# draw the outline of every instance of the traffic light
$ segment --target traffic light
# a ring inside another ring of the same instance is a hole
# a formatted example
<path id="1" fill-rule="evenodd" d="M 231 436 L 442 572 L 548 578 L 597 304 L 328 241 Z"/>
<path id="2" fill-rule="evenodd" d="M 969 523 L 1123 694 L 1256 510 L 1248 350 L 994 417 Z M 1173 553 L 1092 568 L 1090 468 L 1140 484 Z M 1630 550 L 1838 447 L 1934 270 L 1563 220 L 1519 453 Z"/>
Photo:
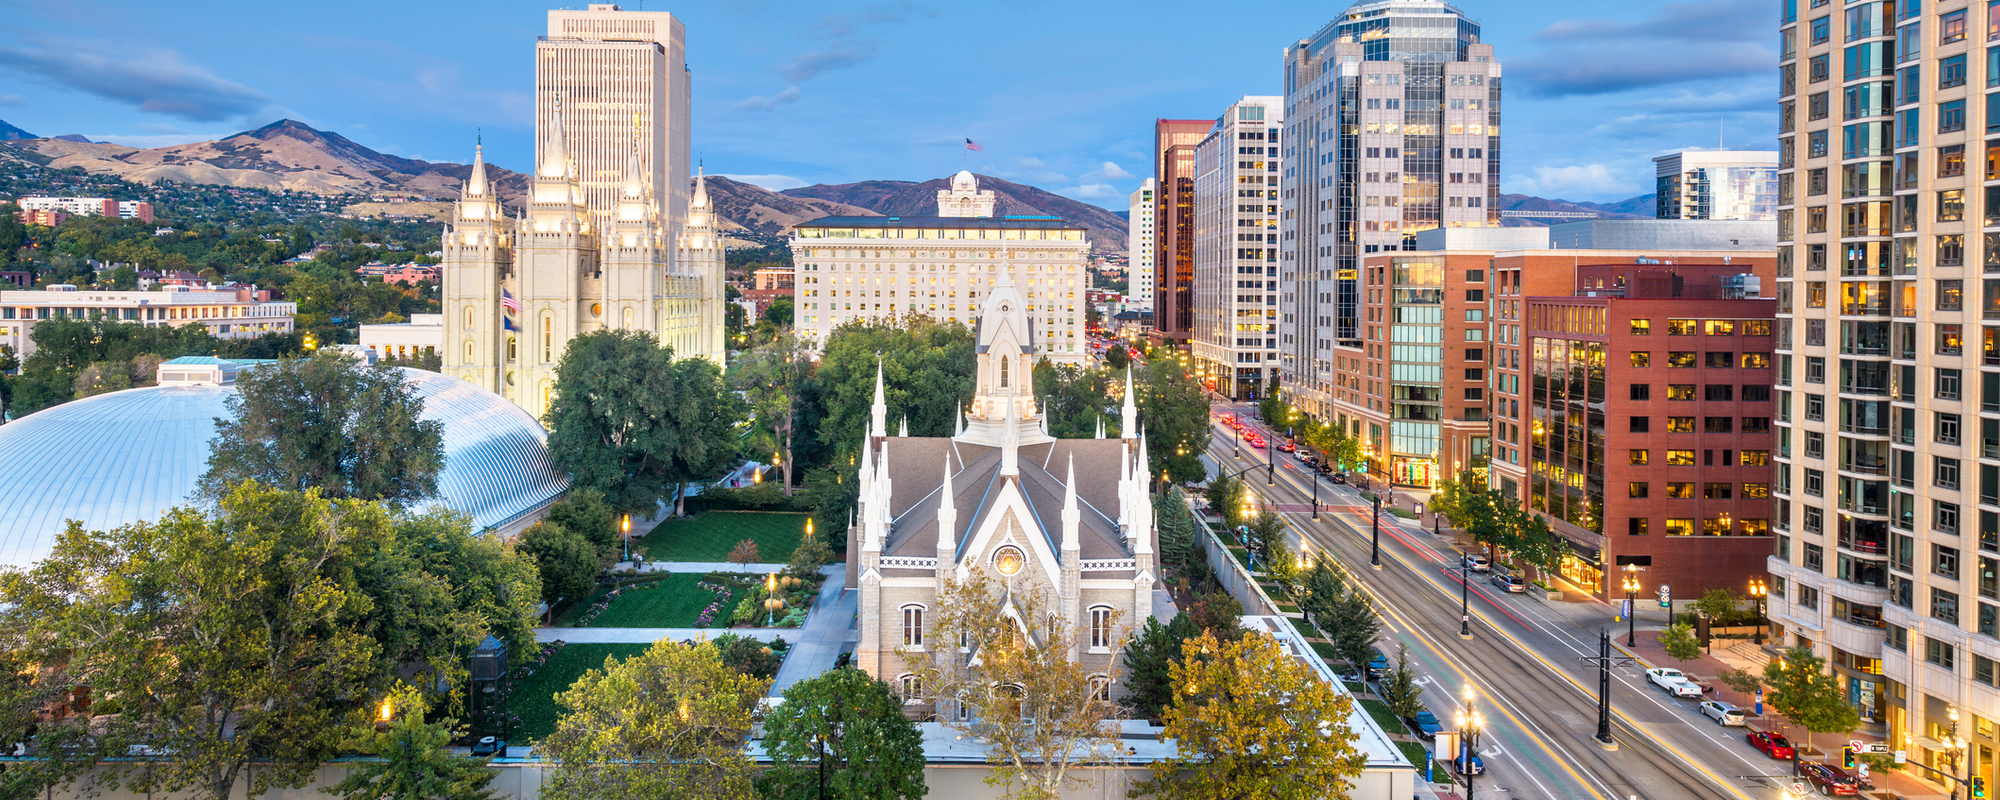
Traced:
<path id="1" fill-rule="evenodd" d="M 1856 754 L 1853 748 L 1848 746 L 1843 746 L 1843 764 L 1846 769 L 1854 769 L 1856 765 Z"/>
<path id="2" fill-rule="evenodd" d="M 1971 796 L 1974 798 L 1985 798 L 1987 797 L 1984 779 L 1980 777 L 1973 777 L 1971 780 Z"/>

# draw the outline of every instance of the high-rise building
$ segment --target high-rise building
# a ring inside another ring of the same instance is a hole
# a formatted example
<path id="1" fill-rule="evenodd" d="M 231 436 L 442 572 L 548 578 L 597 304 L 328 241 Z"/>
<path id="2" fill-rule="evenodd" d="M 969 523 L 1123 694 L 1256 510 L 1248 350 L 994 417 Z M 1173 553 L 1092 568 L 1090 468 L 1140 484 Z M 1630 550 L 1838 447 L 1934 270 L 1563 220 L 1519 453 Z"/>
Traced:
<path id="1" fill-rule="evenodd" d="M 839 325 L 856 320 L 891 319 L 912 313 L 978 325 L 981 299 L 1004 285 L 1013 285 L 1027 303 L 1027 339 L 1034 344 L 1036 358 L 1077 365 L 1090 356 L 1081 332 L 1086 318 L 1088 244 L 1083 226 L 1048 216 L 993 216 L 995 192 L 979 190 L 976 177 L 967 170 L 953 176 L 950 189 L 938 191 L 939 216 L 880 216 L 826 217 L 797 225 L 789 243 L 797 270 L 794 285 L 795 331 L 817 348 Z"/>
<path id="2" fill-rule="evenodd" d="M 1687 150 L 1656 157 L 1656 218 L 1664 219 L 1741 220 L 1776 220 L 1778 154 L 1774 151 Z"/>
<path id="3" fill-rule="evenodd" d="M 1127 289 L 1125 293 L 1125 303 L 1129 309 L 1152 309 L 1154 301 L 1156 244 L 1156 228 L 1155 224 L 1157 185 L 1156 179 L 1150 177 L 1128 197 L 1128 250 Z"/>
<path id="4" fill-rule="evenodd" d="M 1909 769 L 1941 783 L 1954 755 L 1941 742 L 1952 734 L 1972 742 L 1957 776 L 1998 780 L 1991 721 L 2000 713 L 2000 467 L 2000 345 L 2000 283 L 1992 274 L 2000 261 L 2000 191 L 1991 186 L 2000 152 L 1981 137 L 2000 125 L 2000 107 L 1982 98 L 1987 21 L 1984 7 L 1953 1 L 1936 5 L 1860 3 L 1839 7 L 1785 1 L 1781 6 L 1778 148 L 1778 436 L 1773 522 L 1779 541 L 1769 560 L 1769 614 L 1780 644 L 1809 648 L 1829 661 L 1847 700 L 1861 710 L 1864 730 L 1885 735 L 1893 749 L 1908 751 Z"/>
<path id="5" fill-rule="evenodd" d="M 1186 344 L 1194 324 L 1194 232 L 1195 148 L 1212 126 L 1211 120 L 1182 120 L 1156 119 L 1154 178 L 1157 190 L 1154 223 L 1155 259 L 1154 340 L 1179 345 Z"/>
<path id="6" fill-rule="evenodd" d="M 1283 97 L 1247 96 L 1227 107 L 1196 147 L 1194 229 L 1194 321 L 1189 338 L 1198 378 L 1212 390 L 1239 400 L 1261 399 L 1278 376 L 1278 190 L 1280 127 L 1283 121 Z"/>
<path id="7" fill-rule="evenodd" d="M 536 89 L 537 141 L 545 145 L 554 134 L 555 112 L 559 104 L 585 205 L 591 210 L 596 228 L 605 226 L 619 199 L 635 124 L 648 186 L 655 187 L 670 237 L 675 236 L 686 213 L 690 183 L 690 84 L 682 22 L 667 12 L 628 11 L 615 4 L 592 3 L 584 10 L 548 10 L 546 35 L 536 43 Z"/>
<path id="8" fill-rule="evenodd" d="M 1281 180 L 1280 343 L 1284 387 L 1306 412 L 1327 420 L 1339 361 L 1373 357 L 1390 343 L 1364 341 L 1358 259 L 1370 253 L 1412 249 L 1416 232 L 1441 227 L 1497 227 L 1500 162 L 1500 68 L 1489 45 L 1479 43 L 1480 26 L 1442 0 L 1363 0 L 1285 52 L 1285 165 Z"/>

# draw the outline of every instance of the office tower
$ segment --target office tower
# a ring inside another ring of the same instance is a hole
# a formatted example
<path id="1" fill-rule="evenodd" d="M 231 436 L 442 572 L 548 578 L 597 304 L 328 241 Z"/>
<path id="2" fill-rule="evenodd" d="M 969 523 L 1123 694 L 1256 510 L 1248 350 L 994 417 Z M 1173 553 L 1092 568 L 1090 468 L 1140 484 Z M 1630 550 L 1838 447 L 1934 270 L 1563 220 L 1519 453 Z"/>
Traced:
<path id="1" fill-rule="evenodd" d="M 547 11 L 547 34 L 536 43 L 536 90 L 537 140 L 544 148 L 552 135 L 555 107 L 560 103 L 580 186 L 596 227 L 603 228 L 619 199 L 633 128 L 637 124 L 647 185 L 655 187 L 669 236 L 675 236 L 686 213 L 690 186 L 690 89 L 682 23 L 668 12 L 623 11 L 618 5 L 593 3 L 584 10 Z"/>
<path id="2" fill-rule="evenodd" d="M 1283 118 L 1282 97 L 1249 95 L 1228 106 L 1196 147 L 1194 227 L 1194 319 L 1190 340 L 1198 378 L 1212 390 L 1239 400 L 1261 399 L 1278 376 L 1277 346 L 1278 324 L 1278 217 L 1279 133 Z"/>
<path id="3" fill-rule="evenodd" d="M 795 331 L 817 348 L 834 329 L 851 320 L 885 320 L 913 313 L 960 321 L 976 329 L 980 321 L 980 302 L 998 287 L 1011 285 L 1027 303 L 1029 333 L 1023 335 L 1035 346 L 1035 356 L 1060 364 L 1084 364 L 1090 353 L 1081 337 L 1085 317 L 1083 293 L 1089 285 L 1084 266 L 1090 252 L 1084 226 L 1048 216 L 994 217 L 995 192 L 979 190 L 976 177 L 967 170 L 954 175 L 949 189 L 938 192 L 939 215 L 926 217 L 825 217 L 798 225 L 789 243 L 797 269 L 794 285 Z"/>
<path id="4" fill-rule="evenodd" d="M 1971 740 L 1970 773 L 1994 781 L 1993 745 L 1979 743 L 2000 706 L 1995 661 L 2000 659 L 2000 605 L 1994 605 L 2000 554 L 2000 372 L 1981 368 L 2000 363 L 2000 329 L 1981 324 L 2000 317 L 2000 235 L 1980 230 L 2000 222 L 2000 192 L 1980 181 L 2000 178 L 2000 152 L 1980 137 L 2000 124 L 2000 109 L 1979 95 L 1989 78 L 1985 11 L 1980 6 L 1863 3 L 1835 6 L 1786 1 L 1781 7 L 1778 171 L 1779 428 L 1774 521 L 1780 540 L 1769 560 L 1769 612 L 1779 643 L 1810 648 L 1829 660 L 1849 702 L 1862 710 L 1865 731 L 1879 732 L 1936 781 L 1951 761 L 1940 741 L 1949 732 Z"/>
<path id="5" fill-rule="evenodd" d="M 1285 50 L 1285 166 L 1281 180 L 1281 363 L 1288 393 L 1309 413 L 1328 420 L 1338 360 L 1369 357 L 1389 343 L 1363 341 L 1358 259 L 1370 253 L 1410 249 L 1414 233 L 1438 227 L 1498 227 L 1500 65 L 1494 62 L 1491 45 L 1479 44 L 1479 26 L 1454 7 L 1438 0 L 1368 0 L 1354 5 L 1310 37 Z"/>
<path id="6" fill-rule="evenodd" d="M 1211 127 L 1211 120 L 1178 120 L 1156 119 L 1154 176 L 1157 192 L 1154 218 L 1156 286 L 1154 304 L 1154 340 L 1184 346 L 1194 325 L 1194 218 L 1195 148 Z"/>
<path id="7" fill-rule="evenodd" d="M 1128 197 L 1128 250 L 1127 289 L 1123 298 L 1127 307 L 1136 310 L 1150 310 L 1154 303 L 1156 231 L 1155 223 L 1157 184 L 1156 179 L 1150 177 Z"/>
<path id="8" fill-rule="evenodd" d="M 1777 153 L 1773 151 L 1721 151 L 1688 150 L 1656 157 L 1656 218 L 1663 219 L 1745 220 L 1775 220 L 1777 199 Z"/>

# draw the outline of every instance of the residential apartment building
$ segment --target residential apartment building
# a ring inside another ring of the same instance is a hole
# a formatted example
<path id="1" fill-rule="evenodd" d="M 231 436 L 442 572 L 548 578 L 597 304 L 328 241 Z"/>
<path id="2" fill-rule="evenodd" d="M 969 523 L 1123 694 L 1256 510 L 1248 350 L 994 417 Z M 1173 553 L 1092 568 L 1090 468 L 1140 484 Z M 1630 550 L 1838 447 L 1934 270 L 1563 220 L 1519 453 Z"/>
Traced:
<path id="1" fill-rule="evenodd" d="M 1261 399 L 1278 378 L 1278 215 L 1279 133 L 1283 118 L 1282 97 L 1245 97 L 1229 106 L 1197 146 L 1194 221 L 1194 320 L 1190 342 L 1197 377 L 1211 390 L 1239 400 Z"/>
<path id="2" fill-rule="evenodd" d="M 16 203 L 26 212 L 51 212 L 47 214 L 36 215 L 36 219 L 52 219 L 59 223 L 61 215 L 118 217 L 126 219 L 139 219 L 150 223 L 155 219 L 152 203 L 144 201 L 122 201 L 106 198 L 54 197 L 21 197 Z M 48 222 L 38 222 L 34 224 L 57 224 Z"/>
<path id="3" fill-rule="evenodd" d="M 297 308 L 296 302 L 269 299 L 271 292 L 253 289 L 203 290 L 172 286 L 159 291 L 116 291 L 81 289 L 62 284 L 42 291 L 0 291 L 0 346 L 10 347 L 23 360 L 37 350 L 31 334 L 38 322 L 54 319 L 87 319 L 98 318 L 154 326 L 204 325 L 217 338 L 238 339 L 291 331 Z"/>
<path id="4" fill-rule="evenodd" d="M 1059 363 L 1081 364 L 1091 355 L 1083 335 L 1089 246 L 1083 226 L 1053 217 L 1029 216 L 993 217 L 994 192 L 978 190 L 975 176 L 962 170 L 939 196 L 940 215 L 933 217 L 827 217 L 798 225 L 789 243 L 797 269 L 794 287 L 794 330 L 817 348 L 838 326 L 852 321 L 884 320 L 914 313 L 976 326 L 980 299 L 1002 286 L 1011 286 L 1025 298 L 1036 357 Z"/>
<path id="5" fill-rule="evenodd" d="M 1894 749 L 1908 751 L 1912 772 L 1945 783 L 1951 756 L 1940 743 L 1952 731 L 1969 742 L 1960 773 L 1997 780 L 1993 718 L 2000 717 L 2000 450 L 2000 328 L 1982 326 L 2000 315 L 2000 184 L 2000 147 L 1981 138 L 2000 127 L 2000 104 L 1980 91 L 1994 84 L 1991 11 L 1979 4 L 1788 3 L 1781 4 L 1778 171 L 1779 418 L 1774 522 L 1779 544 L 1769 558 L 1771 618 L 1784 645 L 1808 647 L 1828 660 L 1867 729 L 1884 733 Z"/>
<path id="6" fill-rule="evenodd" d="M 1500 69 L 1490 45 L 1479 43 L 1480 26 L 1441 0 L 1363 0 L 1284 52 L 1285 127 L 1281 195 L 1281 359 L 1283 382 L 1297 404 L 1321 419 L 1331 419 L 1340 363 L 1364 358 L 1361 261 L 1369 254 L 1414 249 L 1414 234 L 1439 227 L 1499 227 Z"/>
<path id="7" fill-rule="evenodd" d="M 1777 153 L 1773 151 L 1687 150 L 1656 157 L 1656 219 L 1775 220 L 1777 200 Z"/>
<path id="8" fill-rule="evenodd" d="M 1194 236 L 1195 148 L 1212 127 L 1212 120 L 1178 120 L 1158 119 L 1155 126 L 1154 181 L 1156 188 L 1154 223 L 1154 266 L 1156 278 L 1154 294 L 1155 341 L 1185 346 L 1194 327 Z"/>
<path id="9" fill-rule="evenodd" d="M 1158 184 L 1155 178 L 1149 177 L 1128 197 L 1128 268 L 1126 272 L 1127 287 L 1124 304 L 1129 308 L 1151 310 L 1155 299 L 1156 271 L 1156 231 L 1155 220 Z"/>

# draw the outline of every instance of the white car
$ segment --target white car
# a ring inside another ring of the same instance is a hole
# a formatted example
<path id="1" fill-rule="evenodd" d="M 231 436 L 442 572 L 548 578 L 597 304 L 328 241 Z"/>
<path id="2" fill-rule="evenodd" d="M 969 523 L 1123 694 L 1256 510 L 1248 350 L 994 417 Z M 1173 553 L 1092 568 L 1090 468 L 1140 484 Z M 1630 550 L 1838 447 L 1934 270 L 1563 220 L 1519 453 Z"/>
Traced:
<path id="1" fill-rule="evenodd" d="M 1680 670 L 1669 668 L 1655 668 L 1646 671 L 1649 681 L 1677 697 L 1698 698 L 1703 694 L 1702 689 L 1687 679 Z"/>
<path id="2" fill-rule="evenodd" d="M 1473 571 L 1478 571 L 1485 572 L 1490 570 L 1490 563 L 1488 557 L 1484 555 L 1472 554 L 1462 555 L 1462 565 Z"/>
<path id="3" fill-rule="evenodd" d="M 1700 709 L 1703 714 L 1723 726 L 1742 726 L 1746 725 L 1744 710 L 1728 702 L 1716 700 L 1711 700 L 1700 703 Z"/>

